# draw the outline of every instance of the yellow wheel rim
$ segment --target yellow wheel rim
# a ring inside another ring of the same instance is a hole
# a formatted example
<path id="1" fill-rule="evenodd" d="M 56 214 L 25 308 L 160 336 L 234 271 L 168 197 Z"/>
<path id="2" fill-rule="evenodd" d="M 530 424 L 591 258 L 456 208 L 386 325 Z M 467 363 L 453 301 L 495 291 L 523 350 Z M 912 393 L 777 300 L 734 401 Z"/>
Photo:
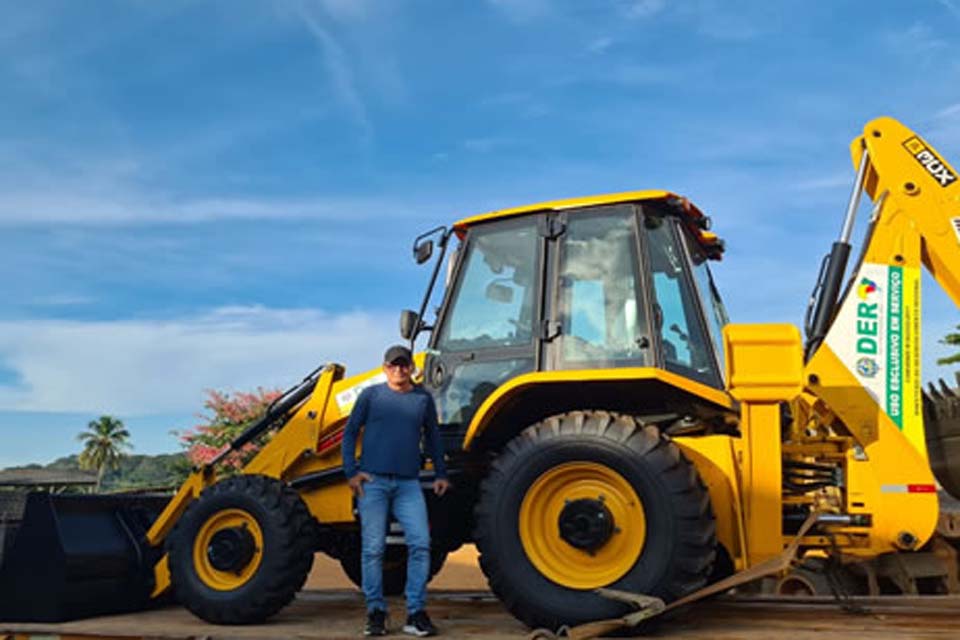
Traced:
<path id="1" fill-rule="evenodd" d="M 572 462 L 559 465 L 543 473 L 529 488 L 520 506 L 519 527 L 521 542 L 527 556 L 540 573 L 557 584 L 574 589 L 593 589 L 611 584 L 627 573 L 637 561 L 644 545 L 646 533 L 645 517 L 641 500 L 631 485 L 617 472 L 604 465 L 591 462 Z M 562 537 L 559 524 L 561 513 L 571 503 L 578 500 L 599 501 L 612 517 L 615 529 L 599 547 L 589 551 L 576 547 Z"/>
<path id="2" fill-rule="evenodd" d="M 252 515 L 242 509 L 228 509 L 213 514 L 203 525 L 198 532 L 193 545 L 193 559 L 196 572 L 201 581 L 207 586 L 218 591 L 231 591 L 244 585 L 254 576 L 262 561 L 263 549 L 263 535 L 260 526 Z M 234 528 L 245 529 L 252 537 L 255 546 L 252 555 L 246 564 L 234 571 L 223 571 L 214 566 L 210 559 L 208 551 L 217 533 Z"/>

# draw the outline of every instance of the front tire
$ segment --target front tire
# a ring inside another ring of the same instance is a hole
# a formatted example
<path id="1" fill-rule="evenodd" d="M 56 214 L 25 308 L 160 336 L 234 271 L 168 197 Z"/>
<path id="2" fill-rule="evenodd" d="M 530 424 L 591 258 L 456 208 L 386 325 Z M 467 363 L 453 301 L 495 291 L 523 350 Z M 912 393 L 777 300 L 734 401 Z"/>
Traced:
<path id="1" fill-rule="evenodd" d="M 315 522 L 297 492 L 278 480 L 264 476 L 240 475 L 223 480 L 206 489 L 188 508 L 167 540 L 172 584 L 177 600 L 200 618 L 215 624 L 246 624 L 262 622 L 288 604 L 304 584 L 313 562 Z"/>
<path id="2" fill-rule="evenodd" d="M 554 416 L 532 426 L 508 443 L 483 482 L 477 508 L 476 542 L 480 552 L 480 563 L 492 590 L 515 616 L 531 627 L 556 627 L 623 615 L 629 607 L 593 594 L 593 590 L 600 586 L 657 596 L 669 602 L 705 585 L 715 559 L 715 524 L 707 492 L 695 469 L 675 445 L 654 427 L 646 426 L 633 417 L 598 411 L 579 411 Z"/>

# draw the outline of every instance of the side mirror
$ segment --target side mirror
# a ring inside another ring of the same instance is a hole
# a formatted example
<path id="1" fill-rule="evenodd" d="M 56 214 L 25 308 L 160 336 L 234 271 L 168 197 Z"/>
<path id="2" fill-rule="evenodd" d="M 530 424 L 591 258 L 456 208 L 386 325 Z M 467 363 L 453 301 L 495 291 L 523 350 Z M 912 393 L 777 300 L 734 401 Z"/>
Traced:
<path id="1" fill-rule="evenodd" d="M 416 262 L 419 265 L 429 260 L 433 252 L 433 240 L 427 240 L 414 246 L 414 254 Z"/>
<path id="2" fill-rule="evenodd" d="M 485 294 L 486 298 L 495 302 L 504 303 L 508 303 L 512 302 L 514 292 L 513 288 L 503 284 L 495 282 L 491 282 L 486 288 Z"/>
<path id="3" fill-rule="evenodd" d="M 406 340 L 412 340 L 414 337 L 419 327 L 420 321 L 418 314 L 411 310 L 403 310 L 400 315 L 400 336 Z"/>

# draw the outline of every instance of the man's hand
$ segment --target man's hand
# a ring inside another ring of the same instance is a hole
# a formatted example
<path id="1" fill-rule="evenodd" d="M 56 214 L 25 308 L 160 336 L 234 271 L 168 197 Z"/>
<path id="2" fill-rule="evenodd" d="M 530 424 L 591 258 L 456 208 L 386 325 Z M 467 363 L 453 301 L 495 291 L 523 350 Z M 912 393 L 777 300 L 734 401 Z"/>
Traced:
<path id="1" fill-rule="evenodd" d="M 365 472 L 360 471 L 348 480 L 348 484 L 353 493 L 358 497 L 364 497 L 363 483 L 372 480 L 372 476 Z"/>
<path id="2" fill-rule="evenodd" d="M 434 493 L 438 496 L 443 496 L 450 487 L 451 486 L 449 480 L 443 478 L 439 478 L 434 481 L 433 485 L 433 489 Z"/>

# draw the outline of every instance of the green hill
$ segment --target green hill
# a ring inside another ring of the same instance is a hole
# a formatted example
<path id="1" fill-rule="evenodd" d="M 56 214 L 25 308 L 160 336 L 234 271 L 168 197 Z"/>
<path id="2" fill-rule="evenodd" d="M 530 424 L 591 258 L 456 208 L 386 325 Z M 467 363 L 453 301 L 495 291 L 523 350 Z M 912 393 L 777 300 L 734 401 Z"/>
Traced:
<path id="1" fill-rule="evenodd" d="M 190 471 L 190 466 L 184 454 L 143 455 L 127 455 L 123 457 L 118 469 L 108 471 L 104 478 L 103 491 L 131 489 L 172 487 L 178 486 Z M 19 469 L 79 470 L 78 455 L 71 455 L 56 460 L 46 465 L 33 464 L 11 469 Z"/>

